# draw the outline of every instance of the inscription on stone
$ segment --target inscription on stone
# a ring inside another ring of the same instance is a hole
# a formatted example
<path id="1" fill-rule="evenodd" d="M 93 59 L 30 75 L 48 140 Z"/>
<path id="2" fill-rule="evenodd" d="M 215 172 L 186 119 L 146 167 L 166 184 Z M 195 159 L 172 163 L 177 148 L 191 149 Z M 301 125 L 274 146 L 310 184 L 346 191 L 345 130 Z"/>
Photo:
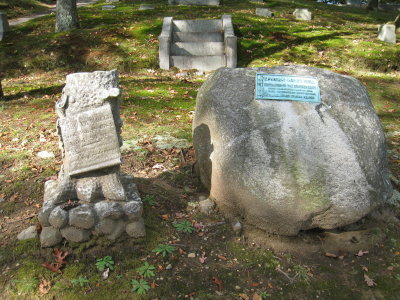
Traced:
<path id="1" fill-rule="evenodd" d="M 281 100 L 302 101 L 307 102 L 320 103 L 320 91 L 317 78 L 308 76 L 285 75 L 279 74 L 274 74 L 256 73 L 256 99 L 263 100 Z"/>
<path id="2" fill-rule="evenodd" d="M 70 117 L 60 120 L 60 124 L 65 151 L 66 158 L 69 164 L 69 176 L 76 175 L 92 171 L 121 164 L 121 158 L 118 139 L 112 112 L 109 103 L 104 103 L 102 106 L 79 113 L 75 116 Z"/>

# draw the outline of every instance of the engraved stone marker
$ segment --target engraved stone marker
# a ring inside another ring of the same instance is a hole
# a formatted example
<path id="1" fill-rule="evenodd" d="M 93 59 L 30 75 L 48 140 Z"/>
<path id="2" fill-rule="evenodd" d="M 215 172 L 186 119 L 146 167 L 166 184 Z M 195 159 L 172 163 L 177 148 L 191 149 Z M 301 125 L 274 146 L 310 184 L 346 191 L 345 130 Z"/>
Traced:
<path id="1" fill-rule="evenodd" d="M 122 123 L 119 114 L 119 100 L 118 75 L 117 70 L 111 71 L 99 71 L 91 73 L 75 73 L 67 76 L 67 83 L 63 90 L 62 96 L 56 105 L 56 111 L 59 117 L 57 127 L 63 158 L 63 164 L 57 180 L 50 180 L 45 183 L 44 205 L 39 213 L 39 220 L 44 229 L 41 235 L 41 242 L 43 247 L 53 246 L 60 242 L 62 238 L 75 242 L 87 241 L 93 235 L 104 235 L 108 238 L 113 240 L 119 237 L 124 231 L 131 237 L 139 237 L 145 235 L 142 213 L 142 203 L 132 176 L 120 174 L 121 155 L 119 147 L 123 144 L 120 134 Z"/>
<path id="2" fill-rule="evenodd" d="M 318 84 L 318 79 L 313 77 L 307 76 L 284 75 L 280 74 L 270 74 L 256 73 L 256 99 L 283 100 L 301 101 L 319 103 L 320 101 L 320 92 Z"/>
<path id="3" fill-rule="evenodd" d="M 60 121 L 61 132 L 63 139 L 65 150 L 66 159 L 69 164 L 69 176 L 76 175 L 91 171 L 121 164 L 119 144 L 111 108 L 108 102 L 102 106 L 85 112 L 79 113 L 75 118 L 74 116 Z"/>

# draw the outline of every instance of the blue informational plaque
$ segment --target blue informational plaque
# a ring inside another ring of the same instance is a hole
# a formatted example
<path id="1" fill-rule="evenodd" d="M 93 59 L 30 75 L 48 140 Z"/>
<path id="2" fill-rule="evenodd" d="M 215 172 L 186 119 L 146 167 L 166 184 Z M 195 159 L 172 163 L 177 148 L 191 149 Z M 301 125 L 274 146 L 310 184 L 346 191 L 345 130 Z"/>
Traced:
<path id="1" fill-rule="evenodd" d="M 285 100 L 300 101 L 316 103 L 320 103 L 320 91 L 317 78 L 308 76 L 287 75 L 277 74 L 256 73 L 256 99 L 265 100 Z"/>

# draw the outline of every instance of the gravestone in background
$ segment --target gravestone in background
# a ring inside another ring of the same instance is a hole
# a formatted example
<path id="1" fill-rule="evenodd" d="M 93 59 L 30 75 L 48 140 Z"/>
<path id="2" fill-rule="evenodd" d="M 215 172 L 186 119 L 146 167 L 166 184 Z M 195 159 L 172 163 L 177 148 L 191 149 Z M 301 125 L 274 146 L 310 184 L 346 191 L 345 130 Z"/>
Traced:
<path id="1" fill-rule="evenodd" d="M 10 31 L 9 23 L 8 22 L 6 13 L 2 12 L 0 12 L 0 40 L 1 42 L 4 36 L 5 32 Z"/>
<path id="2" fill-rule="evenodd" d="M 116 8 L 116 6 L 114 5 L 104 5 L 103 7 L 102 5 L 102 10 L 112 10 Z"/>
<path id="3" fill-rule="evenodd" d="M 346 5 L 350 6 L 361 7 L 362 3 L 362 0 L 346 0 Z"/>
<path id="4" fill-rule="evenodd" d="M 305 20 L 307 21 L 312 19 L 312 14 L 308 9 L 302 8 L 296 8 L 293 14 L 295 16 L 296 20 Z"/>
<path id="5" fill-rule="evenodd" d="M 378 29 L 378 39 L 385 42 L 395 44 L 396 42 L 396 28 L 395 24 L 383 24 L 385 25 L 380 25 Z"/>
<path id="6" fill-rule="evenodd" d="M 43 247 L 49 247 L 58 244 L 63 237 L 69 241 L 78 242 L 87 241 L 93 235 L 104 235 L 109 239 L 114 240 L 125 232 L 132 237 L 139 237 L 145 234 L 142 216 L 142 203 L 132 176 L 120 174 L 121 155 L 119 149 L 122 142 L 120 134 L 122 123 L 119 114 L 119 103 L 118 72 L 114 71 L 99 71 L 91 73 L 77 73 L 68 75 L 61 99 L 56 104 L 56 111 L 59 117 L 57 127 L 63 159 L 63 164 L 57 180 L 49 180 L 45 184 L 44 204 L 39 213 L 39 220 L 43 228 L 41 235 L 41 242 Z"/>
<path id="7" fill-rule="evenodd" d="M 268 68 L 220 68 L 202 86 L 197 94 L 195 117 L 193 123 L 193 142 L 197 158 L 196 169 L 204 186 L 208 188 L 219 209 L 227 216 L 244 221 L 268 232 L 284 235 L 296 235 L 299 231 L 315 228 L 331 229 L 356 222 L 380 205 L 387 202 L 392 193 L 390 174 L 387 167 L 386 142 L 382 127 L 364 86 L 356 79 L 320 69 L 302 66 L 283 66 Z"/>
<path id="8" fill-rule="evenodd" d="M 271 12 L 272 11 L 266 8 L 256 8 L 256 15 L 261 16 L 267 17 L 271 17 L 275 15 Z"/>
<path id="9" fill-rule="evenodd" d="M 155 9 L 155 6 L 151 4 L 142 4 L 139 6 L 139 10 L 151 10 Z"/>

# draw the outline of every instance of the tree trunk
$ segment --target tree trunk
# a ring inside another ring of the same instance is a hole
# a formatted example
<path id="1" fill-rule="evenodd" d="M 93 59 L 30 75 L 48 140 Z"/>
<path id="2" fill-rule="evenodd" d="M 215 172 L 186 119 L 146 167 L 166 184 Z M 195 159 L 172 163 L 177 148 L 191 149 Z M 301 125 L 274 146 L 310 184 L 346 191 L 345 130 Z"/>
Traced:
<path id="1" fill-rule="evenodd" d="M 0 77 L 0 99 L 4 97 L 4 93 L 3 93 L 1 81 L 2 80 Z"/>
<path id="2" fill-rule="evenodd" d="M 368 0 L 366 7 L 367 10 L 374 10 L 378 9 L 379 1 L 377 0 Z"/>
<path id="3" fill-rule="evenodd" d="M 400 28 L 400 15 L 398 15 L 395 20 L 394 23 L 396 30 L 399 28 Z"/>
<path id="4" fill-rule="evenodd" d="M 0 71 L 0 99 L 4 97 L 4 94 L 2 88 L 2 82 L 1 84 L 3 77 L 3 75 Z"/>
<path id="5" fill-rule="evenodd" d="M 79 28 L 79 21 L 77 11 L 77 0 L 57 0 L 56 13 L 56 32 L 61 32 L 68 31 L 74 29 Z"/>

